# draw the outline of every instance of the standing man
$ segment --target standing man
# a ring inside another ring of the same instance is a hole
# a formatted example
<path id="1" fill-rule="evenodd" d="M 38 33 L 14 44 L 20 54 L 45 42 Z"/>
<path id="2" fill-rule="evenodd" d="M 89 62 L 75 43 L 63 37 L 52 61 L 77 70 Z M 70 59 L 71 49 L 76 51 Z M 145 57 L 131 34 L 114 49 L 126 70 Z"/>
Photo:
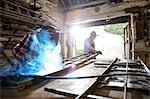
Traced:
<path id="1" fill-rule="evenodd" d="M 94 41 L 96 37 L 97 36 L 95 31 L 92 31 L 90 34 L 89 38 L 86 39 L 84 43 L 84 52 L 85 54 L 90 53 L 94 53 L 99 52 L 101 54 L 103 53 L 100 51 L 95 50 L 95 45 Z"/>

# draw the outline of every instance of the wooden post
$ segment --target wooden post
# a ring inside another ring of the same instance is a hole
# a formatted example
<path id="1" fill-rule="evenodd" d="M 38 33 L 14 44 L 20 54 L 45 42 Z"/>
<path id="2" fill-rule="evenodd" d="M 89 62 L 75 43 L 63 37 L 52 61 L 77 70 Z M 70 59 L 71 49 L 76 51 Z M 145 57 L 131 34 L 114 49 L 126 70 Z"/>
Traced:
<path id="1" fill-rule="evenodd" d="M 132 48 L 132 52 L 131 50 L 132 54 L 132 59 L 135 59 L 135 43 L 137 38 L 136 37 L 136 24 L 135 17 L 138 15 L 134 14 L 131 14 L 131 19 L 130 17 L 131 21 L 130 19 L 131 29 L 131 34 Z"/>

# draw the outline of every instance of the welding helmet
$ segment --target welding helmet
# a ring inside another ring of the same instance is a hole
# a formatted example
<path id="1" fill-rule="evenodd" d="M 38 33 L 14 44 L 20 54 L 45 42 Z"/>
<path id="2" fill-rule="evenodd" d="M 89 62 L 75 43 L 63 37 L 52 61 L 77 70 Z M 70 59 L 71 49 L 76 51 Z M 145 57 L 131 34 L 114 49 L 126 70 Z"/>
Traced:
<path id="1" fill-rule="evenodd" d="M 40 29 L 40 31 L 45 30 L 47 30 L 51 38 L 50 39 L 55 42 L 56 46 L 58 43 L 59 37 L 59 33 L 57 33 L 54 27 L 50 26 L 41 26 Z"/>
<path id="2" fill-rule="evenodd" d="M 56 33 L 56 31 L 54 27 L 50 26 L 44 26 L 40 28 L 43 29 L 47 30 L 52 34 Z"/>

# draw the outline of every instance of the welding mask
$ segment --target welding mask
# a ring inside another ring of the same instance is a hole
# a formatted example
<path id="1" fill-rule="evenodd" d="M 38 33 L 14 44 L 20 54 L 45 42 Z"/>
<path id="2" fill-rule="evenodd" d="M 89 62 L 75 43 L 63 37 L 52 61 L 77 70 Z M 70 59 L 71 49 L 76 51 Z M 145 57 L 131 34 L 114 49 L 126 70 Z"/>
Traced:
<path id="1" fill-rule="evenodd" d="M 49 26 L 43 26 L 38 34 L 39 41 L 42 43 L 47 45 L 48 44 L 53 44 L 54 48 L 58 43 L 59 35 L 59 33 L 57 33 L 55 29 L 53 27 Z"/>

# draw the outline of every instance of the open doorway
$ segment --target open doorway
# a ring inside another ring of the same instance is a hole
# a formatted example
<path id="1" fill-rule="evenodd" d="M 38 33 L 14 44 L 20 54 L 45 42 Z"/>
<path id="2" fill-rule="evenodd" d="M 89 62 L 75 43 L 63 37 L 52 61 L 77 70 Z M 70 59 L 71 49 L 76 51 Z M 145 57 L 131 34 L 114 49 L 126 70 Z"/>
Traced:
<path id="1" fill-rule="evenodd" d="M 98 35 L 95 40 L 95 49 L 98 50 L 102 51 L 103 54 L 98 56 L 98 59 L 103 60 L 111 60 L 117 57 L 120 59 L 123 59 L 124 51 L 124 42 L 123 37 L 124 29 L 127 25 L 129 23 L 118 23 L 120 24 L 105 25 L 101 26 L 97 26 L 81 28 L 77 27 L 77 26 L 72 28 L 71 31 L 72 34 L 74 38 L 75 42 L 75 51 L 76 55 L 78 55 L 84 53 L 84 43 L 85 39 L 89 37 L 91 31 L 95 31 L 97 34 Z"/>

